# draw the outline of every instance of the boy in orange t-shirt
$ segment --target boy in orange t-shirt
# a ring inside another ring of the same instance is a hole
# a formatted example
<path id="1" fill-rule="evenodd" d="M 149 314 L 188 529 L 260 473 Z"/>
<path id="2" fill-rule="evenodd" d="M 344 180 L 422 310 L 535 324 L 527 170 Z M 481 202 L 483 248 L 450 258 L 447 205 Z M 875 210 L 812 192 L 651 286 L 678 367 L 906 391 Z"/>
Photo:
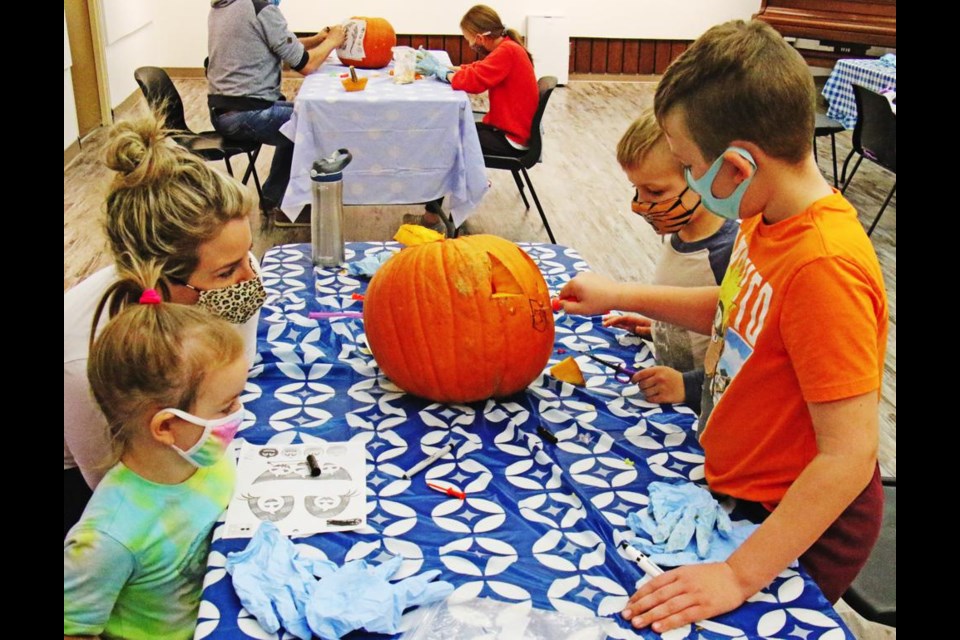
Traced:
<path id="1" fill-rule="evenodd" d="M 738 498 L 762 525 L 726 562 L 681 567 L 648 581 L 633 596 L 622 614 L 636 627 L 661 632 L 732 610 L 765 586 L 797 557 L 832 603 L 841 596 L 865 562 L 878 536 L 882 513 L 882 492 L 877 465 L 878 399 L 886 340 L 887 304 L 879 263 L 852 206 L 822 178 L 811 152 L 814 122 L 814 84 L 804 61 L 771 27 L 760 22 L 734 21 L 711 28 L 669 67 L 656 91 L 655 110 L 673 153 L 686 168 L 687 181 L 713 213 L 743 222 L 721 287 L 675 288 L 616 283 L 595 274 L 582 274 L 566 285 L 560 294 L 567 312 L 593 314 L 617 307 L 713 335 L 707 354 L 701 433 L 707 481 L 711 490 Z"/>

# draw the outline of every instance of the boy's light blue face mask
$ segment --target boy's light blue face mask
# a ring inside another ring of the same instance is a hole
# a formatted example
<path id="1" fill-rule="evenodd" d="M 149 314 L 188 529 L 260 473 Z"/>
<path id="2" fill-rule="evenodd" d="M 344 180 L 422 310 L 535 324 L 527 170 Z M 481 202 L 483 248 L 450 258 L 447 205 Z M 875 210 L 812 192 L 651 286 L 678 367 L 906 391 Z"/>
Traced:
<path id="1" fill-rule="evenodd" d="M 713 183 L 724 162 L 723 154 L 716 159 L 706 173 L 697 180 L 693 177 L 689 167 L 685 169 L 686 184 L 700 195 L 702 204 L 711 212 L 724 218 L 734 220 L 738 219 L 741 202 L 745 192 L 756 173 L 756 163 L 751 154 L 744 149 L 731 146 L 725 151 L 733 151 L 748 161 L 754 169 L 753 173 L 737 186 L 731 194 L 723 198 L 715 197 L 712 192 Z"/>

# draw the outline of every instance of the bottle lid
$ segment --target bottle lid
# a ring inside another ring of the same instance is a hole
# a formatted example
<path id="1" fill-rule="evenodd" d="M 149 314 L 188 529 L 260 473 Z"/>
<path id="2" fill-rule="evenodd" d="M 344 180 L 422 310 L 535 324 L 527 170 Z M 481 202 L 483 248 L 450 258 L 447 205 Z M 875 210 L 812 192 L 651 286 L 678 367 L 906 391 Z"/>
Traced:
<path id="1" fill-rule="evenodd" d="M 311 180 L 315 182 L 334 182 L 341 181 L 343 177 L 343 172 L 329 173 L 319 173 L 313 168 L 310 173 Z"/>
<path id="2" fill-rule="evenodd" d="M 316 161 L 313 163 L 310 174 L 312 180 L 316 181 L 325 182 L 337 181 L 342 179 L 342 170 L 352 161 L 352 154 L 346 148 L 341 148 L 329 156 Z"/>

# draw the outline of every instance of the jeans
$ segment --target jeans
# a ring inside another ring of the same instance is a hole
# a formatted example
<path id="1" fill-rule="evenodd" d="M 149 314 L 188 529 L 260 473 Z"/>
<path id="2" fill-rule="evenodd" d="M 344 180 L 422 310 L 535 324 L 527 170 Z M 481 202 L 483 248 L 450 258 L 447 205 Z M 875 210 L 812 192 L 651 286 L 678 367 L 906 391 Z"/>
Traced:
<path id="1" fill-rule="evenodd" d="M 267 109 L 246 111 L 211 112 L 212 123 L 216 131 L 225 137 L 258 142 L 274 146 L 275 150 L 269 175 L 262 186 L 263 197 L 260 206 L 263 211 L 268 211 L 280 205 L 288 184 L 290 176 L 294 143 L 279 131 L 280 127 L 289 120 L 293 112 L 293 102 L 277 101 Z"/>

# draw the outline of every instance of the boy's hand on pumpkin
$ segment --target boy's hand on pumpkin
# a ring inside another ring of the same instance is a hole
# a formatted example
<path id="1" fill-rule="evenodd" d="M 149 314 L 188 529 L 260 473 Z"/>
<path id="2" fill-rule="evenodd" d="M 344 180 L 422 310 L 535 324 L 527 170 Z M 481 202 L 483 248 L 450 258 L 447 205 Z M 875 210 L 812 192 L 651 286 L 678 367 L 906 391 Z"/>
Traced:
<path id="1" fill-rule="evenodd" d="M 593 315 L 606 313 L 616 306 L 618 284 L 610 279 L 592 272 L 584 272 L 579 274 L 565 285 L 561 290 L 559 296 L 563 309 L 567 313 L 583 315 Z"/>

